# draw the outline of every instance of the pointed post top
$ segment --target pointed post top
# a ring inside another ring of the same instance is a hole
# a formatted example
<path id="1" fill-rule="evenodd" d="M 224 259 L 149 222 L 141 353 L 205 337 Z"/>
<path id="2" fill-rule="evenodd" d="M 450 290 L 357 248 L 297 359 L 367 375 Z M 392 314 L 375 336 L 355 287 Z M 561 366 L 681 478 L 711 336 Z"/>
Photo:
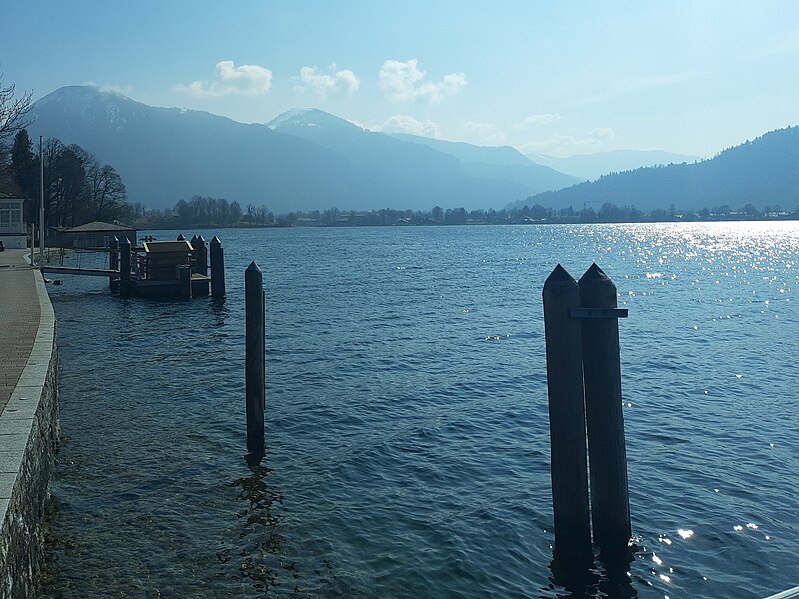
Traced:
<path id="1" fill-rule="evenodd" d="M 260 268 L 255 261 L 252 261 L 245 271 L 246 272 L 251 272 L 255 271 L 256 272 L 262 272 Z"/>
<path id="2" fill-rule="evenodd" d="M 574 281 L 573 277 L 568 273 L 562 265 L 558 264 L 557 265 L 547 279 L 547 281 L 565 281 L 569 280 Z"/>
<path id="3" fill-rule="evenodd" d="M 190 241 L 191 244 L 193 244 L 195 243 L 197 239 L 197 235 L 193 235 Z"/>
<path id="4" fill-rule="evenodd" d="M 184 235 L 181 232 L 176 239 L 178 241 L 184 241 L 186 240 Z"/>
<path id="5" fill-rule="evenodd" d="M 121 245 L 131 245 L 130 239 L 126 236 L 123 236 L 122 240 L 120 242 Z"/>
<path id="6" fill-rule="evenodd" d="M 201 245 L 205 245 L 205 241 L 201 234 L 196 237 L 196 241 Z"/>
<path id="7" fill-rule="evenodd" d="M 117 236 L 115 235 L 112 236 L 112 241 L 117 242 L 119 242 L 119 240 Z"/>
<path id="8" fill-rule="evenodd" d="M 563 289 L 563 286 L 577 288 L 577 283 L 573 277 L 559 264 L 558 264 L 546 280 L 543 289 L 543 293 L 547 293 L 548 290 Z"/>
<path id="9" fill-rule="evenodd" d="M 213 244 L 217 245 L 221 245 L 221 242 L 219 238 L 215 235 L 212 239 L 210 243 Z"/>
<path id="10" fill-rule="evenodd" d="M 609 278 L 599 266 L 594 262 L 584 274 L 579 281 L 587 280 L 585 281 L 598 280 L 610 280 Z"/>

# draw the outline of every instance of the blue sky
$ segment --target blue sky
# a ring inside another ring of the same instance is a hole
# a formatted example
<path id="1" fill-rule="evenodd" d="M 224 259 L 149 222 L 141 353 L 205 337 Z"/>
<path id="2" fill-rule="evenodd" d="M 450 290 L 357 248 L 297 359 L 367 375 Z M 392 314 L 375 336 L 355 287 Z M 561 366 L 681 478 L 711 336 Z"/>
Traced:
<path id="1" fill-rule="evenodd" d="M 656 149 L 707 156 L 777 128 L 799 124 L 799 1 L 721 1 L 581 2 L 531 1 L 463 2 L 430 0 L 321 2 L 85 1 L 5 0 L 0 65 L 6 81 L 39 97 L 65 85 L 93 83 L 115 89 L 146 104 L 205 110 L 245 122 L 267 122 L 287 109 L 316 107 L 375 130 L 411 132 L 449 140 L 491 145 L 512 145 L 523 151 L 565 155 L 629 148 Z"/>

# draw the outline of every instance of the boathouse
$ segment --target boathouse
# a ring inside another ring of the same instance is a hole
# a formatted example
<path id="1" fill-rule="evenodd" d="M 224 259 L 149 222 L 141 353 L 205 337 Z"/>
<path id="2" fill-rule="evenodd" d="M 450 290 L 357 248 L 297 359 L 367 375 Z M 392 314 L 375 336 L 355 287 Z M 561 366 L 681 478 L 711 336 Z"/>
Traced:
<path id="1" fill-rule="evenodd" d="M 27 198 L 19 195 L 14 195 L 3 192 L 0 192 L 0 239 L 3 243 L 4 247 L 10 249 L 24 249 L 27 245 L 27 241 L 26 226 L 24 220 L 24 203 Z"/>
<path id="2" fill-rule="evenodd" d="M 109 248 L 114 235 L 120 240 L 126 237 L 133 247 L 137 245 L 137 230 L 123 225 L 117 222 L 109 223 L 95 221 L 71 228 L 61 227 L 51 229 L 51 238 L 48 242 L 48 245 L 65 248 Z"/>

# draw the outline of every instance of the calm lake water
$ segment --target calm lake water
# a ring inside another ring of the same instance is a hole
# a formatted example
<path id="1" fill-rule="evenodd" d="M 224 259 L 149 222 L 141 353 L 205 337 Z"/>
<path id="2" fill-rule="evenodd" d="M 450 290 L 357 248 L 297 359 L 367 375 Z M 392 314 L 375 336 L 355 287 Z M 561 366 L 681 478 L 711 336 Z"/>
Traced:
<path id="1" fill-rule="evenodd" d="M 228 290 L 227 300 L 152 301 L 111 297 L 104 280 L 74 277 L 50 289 L 58 320 L 63 440 L 54 480 L 44 596 L 79 598 L 139 597 L 548 598 L 572 596 L 754 598 L 799 585 L 799 419 L 797 415 L 799 368 L 799 222 L 572 226 L 223 230 Z M 545 359 L 541 298 L 542 283 L 558 262 L 578 279 L 594 260 L 612 277 L 630 317 L 619 321 L 632 524 L 639 551 L 621 580 L 606 576 L 600 564 L 570 593 L 551 569 L 553 543 Z M 243 271 L 253 258 L 263 268 L 266 284 L 268 456 L 259 469 L 245 464 Z M 177 233 L 157 231 L 156 237 L 173 240 Z"/>

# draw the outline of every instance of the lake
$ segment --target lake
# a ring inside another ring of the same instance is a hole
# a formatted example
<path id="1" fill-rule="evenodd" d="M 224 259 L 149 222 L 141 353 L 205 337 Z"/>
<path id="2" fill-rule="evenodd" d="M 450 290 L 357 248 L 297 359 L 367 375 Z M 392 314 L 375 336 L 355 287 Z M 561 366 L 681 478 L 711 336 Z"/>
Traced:
<path id="1" fill-rule="evenodd" d="M 222 238 L 227 269 L 227 300 L 157 301 L 113 297 L 103 279 L 66 277 L 62 287 L 49 287 L 58 320 L 63 440 L 55 473 L 43 597 L 499 597 L 762 597 L 799 584 L 795 561 L 799 551 L 799 421 L 797 417 L 799 334 L 799 223 L 739 223 L 230 230 L 182 232 Z M 622 579 L 607 575 L 600 564 L 578 582 L 553 575 L 548 413 L 541 292 L 544 280 L 558 262 L 578 279 L 594 260 L 613 279 L 630 318 L 619 320 L 632 527 L 639 550 Z M 267 455 L 260 468 L 245 464 L 243 272 L 252 259 L 262 267 L 266 285 Z M 158 239 L 174 239 L 178 232 L 151 231 Z"/>

